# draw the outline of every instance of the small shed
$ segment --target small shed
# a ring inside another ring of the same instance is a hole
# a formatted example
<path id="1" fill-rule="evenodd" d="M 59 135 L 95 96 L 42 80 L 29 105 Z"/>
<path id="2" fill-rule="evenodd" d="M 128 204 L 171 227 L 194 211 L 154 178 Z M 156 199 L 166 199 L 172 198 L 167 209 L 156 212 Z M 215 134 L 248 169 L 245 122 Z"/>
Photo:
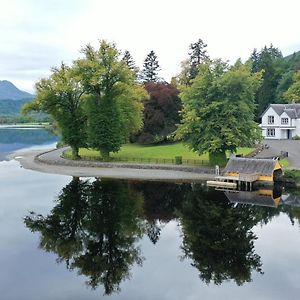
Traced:
<path id="1" fill-rule="evenodd" d="M 276 181 L 282 177 L 283 173 L 282 168 L 280 164 L 277 159 L 266 159 L 246 158 L 234 157 L 229 160 L 224 170 L 224 176 L 240 177 L 255 177 L 259 181 Z"/>

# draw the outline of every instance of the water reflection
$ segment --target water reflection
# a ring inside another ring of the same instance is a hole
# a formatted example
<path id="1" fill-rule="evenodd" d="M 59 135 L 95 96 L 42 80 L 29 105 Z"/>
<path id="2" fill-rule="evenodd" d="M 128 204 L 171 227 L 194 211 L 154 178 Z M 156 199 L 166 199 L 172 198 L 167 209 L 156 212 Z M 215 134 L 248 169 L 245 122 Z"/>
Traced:
<path id="1" fill-rule="evenodd" d="M 251 272 L 254 270 L 262 274 L 260 256 L 255 253 L 254 244 L 256 237 L 251 229 L 260 219 L 256 212 L 249 207 L 235 206 L 222 197 L 216 197 L 215 192 L 209 191 L 204 192 L 196 186 L 192 194 L 191 192 L 183 204 L 179 213 L 183 232 L 183 243 L 182 248 L 185 257 L 193 259 L 193 266 L 199 270 L 199 275 L 202 280 L 207 283 L 213 282 L 219 284 L 226 280 L 232 279 L 239 285 L 251 281 Z M 201 199 L 199 196 L 201 192 Z"/>
<path id="2" fill-rule="evenodd" d="M 246 191 L 223 191 L 230 203 L 241 204 L 246 204 L 251 206 L 254 208 L 260 207 L 264 207 L 267 209 L 261 210 L 261 213 L 265 215 L 262 218 L 261 223 L 267 224 L 274 216 L 278 216 L 280 213 L 284 213 L 288 215 L 293 226 L 295 222 L 295 219 L 298 220 L 300 226 L 300 194 L 298 190 L 290 190 L 289 192 L 285 191 L 284 187 L 280 185 L 275 185 L 274 187 L 266 188 L 261 188 L 255 191 L 250 192 Z M 270 209 L 275 208 L 277 209 Z"/>
<path id="3" fill-rule="evenodd" d="M 158 242 L 161 232 L 165 225 L 170 221 L 176 218 L 175 209 L 181 202 L 183 200 L 184 194 L 190 190 L 190 185 L 186 184 L 178 184 L 163 182 L 153 182 L 149 181 L 144 182 L 139 181 L 135 182 L 130 182 L 133 189 L 138 191 L 143 194 L 144 200 L 144 206 L 145 232 L 149 238 L 152 243 L 155 244 Z"/>
<path id="4" fill-rule="evenodd" d="M 293 225 L 295 219 L 300 220 L 300 208 L 290 203 L 300 203 L 297 195 L 281 195 L 281 190 L 261 190 L 254 192 L 226 193 L 208 189 L 200 184 L 150 182 L 107 180 L 83 180 L 74 177 L 71 182 L 63 188 L 56 200 L 54 207 L 47 217 L 32 211 L 25 219 L 26 226 L 33 232 L 40 232 L 40 247 L 46 251 L 56 253 L 58 262 L 65 263 L 68 269 L 77 271 L 79 275 L 85 275 L 88 279 L 87 284 L 94 289 L 100 286 L 104 286 L 104 293 L 108 295 L 120 291 L 120 283 L 130 277 L 130 271 L 133 265 L 141 265 L 144 259 L 139 244 L 143 236 L 147 236 L 154 245 L 158 245 L 164 226 L 171 220 L 177 220 L 182 234 L 182 259 L 190 259 L 192 266 L 198 270 L 200 279 L 204 282 L 218 284 L 230 280 L 239 285 L 252 281 L 253 272 L 263 274 L 263 263 L 259 254 L 255 250 L 255 241 L 257 237 L 252 229 L 256 225 L 264 226 L 281 213 L 287 214 Z"/>
<path id="5" fill-rule="evenodd" d="M 10 153 L 19 149 L 25 148 L 36 145 L 50 144 L 56 142 L 58 139 L 58 137 L 53 135 L 52 133 L 47 130 L 43 128 L 0 128 L 0 160 L 7 160 L 6 156 Z"/>
<path id="6" fill-rule="evenodd" d="M 71 270 L 76 269 L 80 275 L 88 276 L 87 284 L 94 289 L 99 285 L 103 285 L 106 295 L 118 291 L 121 281 L 130 277 L 130 267 L 135 263 L 141 265 L 143 259 L 140 254 L 140 250 L 136 243 L 141 237 L 141 228 L 142 198 L 140 194 L 130 189 L 128 183 L 115 181 L 109 182 L 96 180 L 93 182 L 83 181 L 78 178 L 74 178 L 61 192 L 54 207 L 49 215 L 44 217 L 33 212 L 25 218 L 25 224 L 33 232 L 39 231 L 41 235 L 40 247 L 47 251 L 57 253 L 59 262 L 65 261 L 67 268 Z"/>

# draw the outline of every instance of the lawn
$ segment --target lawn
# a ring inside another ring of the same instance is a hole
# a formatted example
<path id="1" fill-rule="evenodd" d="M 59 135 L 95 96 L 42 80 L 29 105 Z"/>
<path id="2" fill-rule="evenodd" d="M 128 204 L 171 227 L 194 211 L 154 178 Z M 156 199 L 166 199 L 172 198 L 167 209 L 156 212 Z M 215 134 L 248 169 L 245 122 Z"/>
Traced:
<path id="1" fill-rule="evenodd" d="M 119 160 L 126 160 L 149 159 L 153 160 L 157 159 L 164 160 L 173 159 L 177 156 L 181 156 L 185 160 L 208 160 L 208 154 L 199 155 L 191 150 L 186 146 L 182 143 L 173 143 L 175 144 L 155 145 L 156 146 L 151 145 L 147 146 L 134 144 L 128 144 L 124 145 L 118 153 L 111 153 L 111 157 L 116 158 Z M 100 159 L 99 151 L 84 148 L 79 151 L 80 156 L 84 159 Z M 254 148 L 238 148 L 237 153 L 245 155 L 250 153 Z M 71 153 L 70 151 L 66 153 L 66 157 L 70 159 Z"/>
<path id="2" fill-rule="evenodd" d="M 287 158 L 283 158 L 285 159 L 281 159 L 279 162 L 281 165 L 282 166 L 286 168 L 289 167 L 289 162 Z"/>

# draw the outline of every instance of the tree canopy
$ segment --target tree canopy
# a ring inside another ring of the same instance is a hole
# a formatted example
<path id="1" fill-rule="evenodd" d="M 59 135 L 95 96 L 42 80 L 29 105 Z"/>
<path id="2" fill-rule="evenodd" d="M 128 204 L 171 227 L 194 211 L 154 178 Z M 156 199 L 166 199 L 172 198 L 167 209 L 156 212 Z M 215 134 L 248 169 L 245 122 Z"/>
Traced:
<path id="1" fill-rule="evenodd" d="M 277 47 L 276 49 L 271 43 L 270 47 L 265 47 L 258 52 L 255 48 L 251 56 L 252 66 L 252 72 L 254 73 L 259 71 L 263 71 L 262 76 L 262 84 L 258 89 L 255 96 L 256 109 L 255 114 L 258 121 L 263 112 L 268 106 L 268 105 L 277 101 L 277 96 L 276 92 L 284 71 L 284 62 L 280 51 Z M 278 99 L 278 101 L 282 101 L 282 99 Z"/>
<path id="2" fill-rule="evenodd" d="M 290 103 L 295 103 L 295 102 L 299 103 L 300 101 L 300 71 L 298 71 L 298 72 L 294 74 L 292 80 L 293 80 L 292 83 L 285 93 L 283 95 L 286 100 Z"/>
<path id="3" fill-rule="evenodd" d="M 230 69 L 227 64 L 219 60 L 202 64 L 199 68 L 199 73 L 190 87 L 186 87 L 181 94 L 183 104 L 182 117 L 182 121 L 177 130 L 176 135 L 177 139 L 182 139 L 189 145 L 191 149 L 201 154 L 209 151 L 211 163 L 224 163 L 226 159 L 225 152 L 227 150 L 235 152 L 237 147 L 243 145 L 250 145 L 260 138 L 260 131 L 257 124 L 254 121 L 254 111 L 255 107 L 254 100 L 255 93 L 259 87 L 261 78 L 261 73 L 252 74 L 249 66 L 243 64 L 239 61 L 233 66 Z M 220 161 L 214 161 L 215 157 L 220 157 Z"/>
<path id="4" fill-rule="evenodd" d="M 141 99 L 147 96 L 145 90 L 135 80 L 135 75 L 133 71 L 129 69 L 126 63 L 120 59 L 120 54 L 115 45 L 107 43 L 106 41 L 100 41 L 99 49 L 95 49 L 90 45 L 85 46 L 82 50 L 84 57 L 75 61 L 75 73 L 85 92 L 88 96 L 87 105 L 87 113 L 88 121 L 87 125 L 88 143 L 90 147 L 100 150 L 102 157 L 107 158 L 110 152 L 117 152 L 123 143 L 128 139 L 129 135 L 140 128 L 142 124 L 142 106 Z"/>
<path id="5" fill-rule="evenodd" d="M 52 68 L 52 75 L 46 79 L 42 79 L 36 83 L 36 88 L 37 94 L 35 100 L 26 104 L 23 108 L 23 112 L 27 112 L 33 110 L 41 110 L 50 114 L 57 123 L 60 129 L 63 141 L 71 146 L 74 158 L 78 158 L 78 151 L 79 147 L 86 145 L 86 115 L 83 106 L 83 98 L 84 90 L 74 75 L 73 69 L 62 63 L 60 68 Z"/>
<path id="6" fill-rule="evenodd" d="M 171 84 L 164 82 L 150 82 L 145 84 L 145 88 L 149 95 L 150 96 L 143 101 L 144 106 L 143 123 L 144 123 L 142 129 L 132 138 L 142 144 L 157 143 L 167 140 L 176 128 L 176 124 L 178 124 L 180 120 L 179 112 L 181 109 L 181 101 L 179 97 L 179 90 Z"/>

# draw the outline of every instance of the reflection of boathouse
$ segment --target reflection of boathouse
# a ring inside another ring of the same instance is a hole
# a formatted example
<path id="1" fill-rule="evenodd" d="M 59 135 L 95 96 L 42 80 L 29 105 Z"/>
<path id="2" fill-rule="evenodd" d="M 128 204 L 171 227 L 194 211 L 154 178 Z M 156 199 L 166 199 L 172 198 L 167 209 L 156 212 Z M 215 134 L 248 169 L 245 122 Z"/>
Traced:
<path id="1" fill-rule="evenodd" d="M 275 193 L 277 192 L 269 189 L 259 189 L 259 190 L 251 192 L 247 191 L 225 191 L 225 194 L 228 199 L 231 203 L 235 203 L 248 204 L 260 206 L 274 207 L 278 207 L 281 201 L 281 193 Z"/>
<path id="2" fill-rule="evenodd" d="M 274 189 L 269 189 L 265 188 L 254 191 L 242 191 L 224 190 L 225 195 L 231 203 L 236 203 L 252 205 L 270 207 L 277 207 L 282 205 L 296 208 L 300 208 L 300 195 L 296 194 L 282 194 L 282 187 L 278 186 L 275 186 Z"/>

